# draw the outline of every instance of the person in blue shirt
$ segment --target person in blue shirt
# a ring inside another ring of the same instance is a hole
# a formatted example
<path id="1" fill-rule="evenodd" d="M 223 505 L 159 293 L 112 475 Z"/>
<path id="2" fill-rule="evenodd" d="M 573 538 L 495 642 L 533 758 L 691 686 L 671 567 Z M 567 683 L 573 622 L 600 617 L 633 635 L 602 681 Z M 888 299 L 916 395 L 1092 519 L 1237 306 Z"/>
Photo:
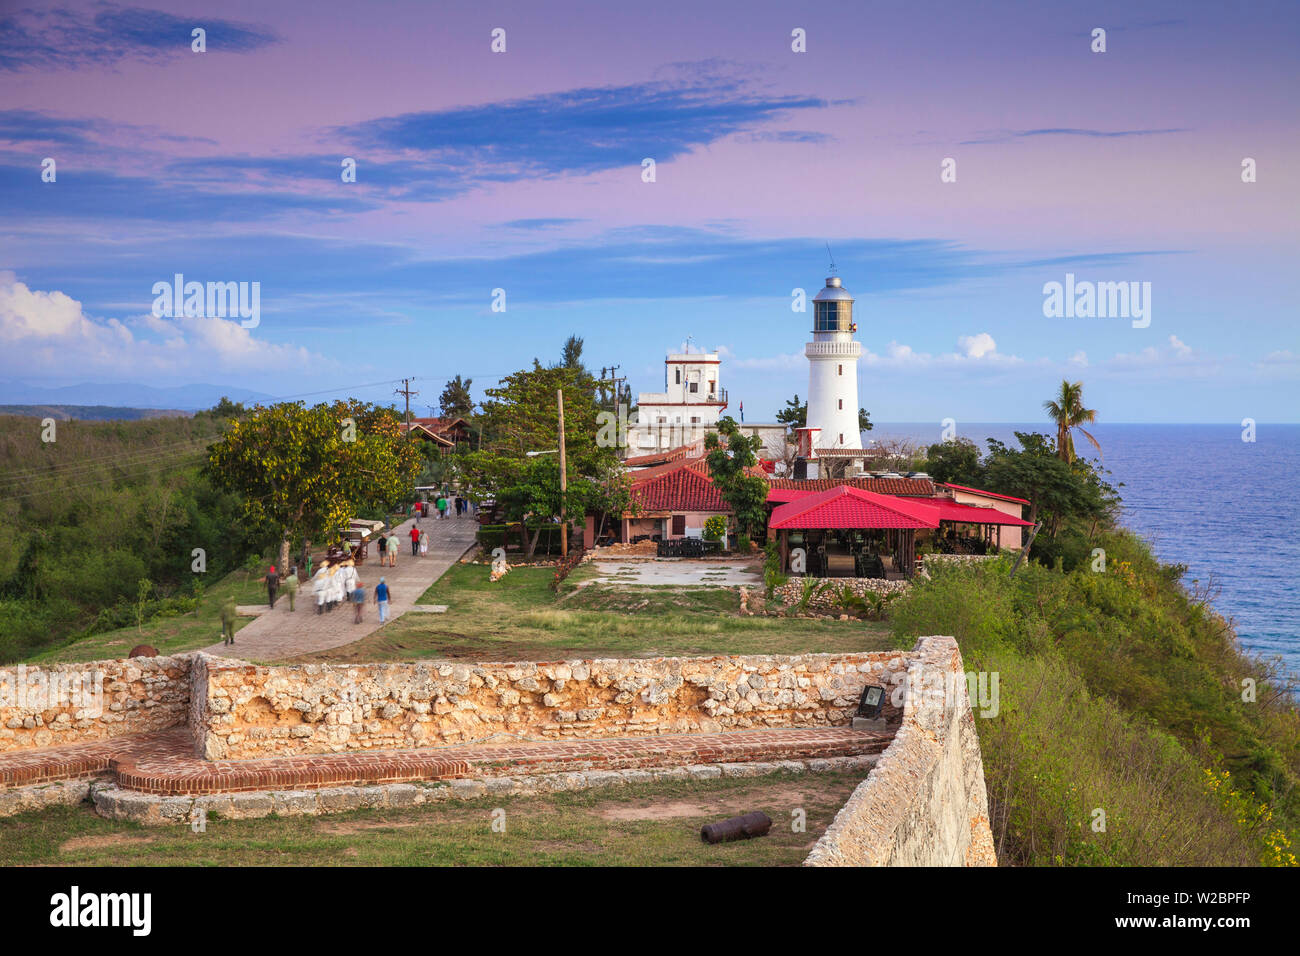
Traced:
<path id="1" fill-rule="evenodd" d="M 390 596 L 389 588 L 386 583 L 385 578 L 381 577 L 380 581 L 375 588 L 375 599 L 377 603 L 379 611 L 379 619 L 382 625 L 386 620 Z"/>
<path id="2" fill-rule="evenodd" d="M 358 580 L 348 597 L 354 604 L 355 612 L 354 619 L 354 623 L 361 623 L 365 599 L 365 587 L 363 583 Z"/>

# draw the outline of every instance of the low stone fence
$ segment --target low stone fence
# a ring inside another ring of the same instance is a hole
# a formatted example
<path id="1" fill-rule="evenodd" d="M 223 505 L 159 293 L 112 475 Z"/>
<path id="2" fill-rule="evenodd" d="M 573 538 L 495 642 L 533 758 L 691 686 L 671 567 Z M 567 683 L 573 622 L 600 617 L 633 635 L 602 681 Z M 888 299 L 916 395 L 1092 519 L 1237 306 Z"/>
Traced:
<path id="1" fill-rule="evenodd" d="M 196 669 L 191 724 L 197 754 L 211 760 L 431 746 L 517 738 L 554 739 L 706 732 L 750 728 L 847 724 L 866 683 L 894 686 L 905 678 L 910 656 L 902 652 L 689 658 L 577 660 L 551 663 L 463 663 L 447 661 L 357 665 L 310 665 L 265 667 L 206 658 Z M 898 717 L 900 709 L 889 703 L 884 715 Z"/>
<path id="2" fill-rule="evenodd" d="M 834 611 L 840 608 L 840 597 L 845 587 L 860 597 L 870 594 L 890 595 L 902 593 L 910 586 L 907 580 L 888 580 L 881 578 L 865 578 L 847 577 L 831 578 L 809 577 L 790 577 L 786 583 L 774 589 L 774 594 L 786 608 L 799 605 L 805 592 L 806 582 L 812 582 L 812 593 L 806 606 L 809 611 Z"/>
<path id="3" fill-rule="evenodd" d="M 17 665 L 0 668 L 0 753 L 66 745 L 154 731 L 187 723 L 193 654 L 176 656 L 88 662 L 83 664 Z"/>
<path id="4" fill-rule="evenodd" d="M 993 559 L 998 556 L 993 554 L 981 555 L 949 554 L 934 553 L 922 555 L 923 566 L 928 566 L 934 564 L 969 564 L 985 562 Z"/>
<path id="5" fill-rule="evenodd" d="M 909 866 L 996 865 L 981 756 L 960 653 L 956 641 L 949 637 L 922 637 L 909 663 L 901 727 L 866 779 L 851 796 L 804 862 L 812 866 Z"/>

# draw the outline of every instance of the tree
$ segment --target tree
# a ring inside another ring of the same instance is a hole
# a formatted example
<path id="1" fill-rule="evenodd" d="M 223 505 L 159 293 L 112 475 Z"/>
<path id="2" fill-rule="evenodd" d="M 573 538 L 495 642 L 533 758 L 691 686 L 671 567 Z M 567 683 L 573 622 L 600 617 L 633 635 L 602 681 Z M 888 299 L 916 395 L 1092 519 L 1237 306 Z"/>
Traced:
<path id="1" fill-rule="evenodd" d="M 558 429 L 557 390 L 563 389 L 565 400 L 566 442 L 569 465 L 576 466 L 578 474 L 592 474 L 602 458 L 617 457 L 616 449 L 598 447 L 597 442 L 599 409 L 595 401 L 595 382 L 585 371 L 564 366 L 543 367 L 535 361 L 533 368 L 508 375 L 495 387 L 485 389 L 486 400 L 482 404 L 481 421 L 484 433 L 483 447 L 487 452 L 520 459 L 530 452 L 547 452 L 558 448 Z"/>
<path id="2" fill-rule="evenodd" d="M 1057 398 L 1043 402 L 1043 407 L 1057 426 L 1057 437 L 1056 444 L 1058 457 L 1067 464 L 1074 462 L 1076 455 L 1071 431 L 1077 428 L 1100 453 L 1101 447 L 1096 438 L 1080 426 L 1084 423 L 1093 423 L 1096 419 L 1096 411 L 1084 407 L 1082 401 L 1082 382 L 1073 383 L 1063 380 Z"/>
<path id="3" fill-rule="evenodd" d="M 807 412 L 807 402 L 800 402 L 797 392 L 792 399 L 787 400 L 785 408 L 778 411 L 775 417 L 777 422 L 785 425 L 789 428 L 805 428 Z"/>
<path id="4" fill-rule="evenodd" d="M 754 536 L 766 529 L 768 484 L 765 479 L 749 472 L 757 463 L 763 440 L 757 436 L 749 437 L 742 434 L 735 420 L 726 415 L 717 424 L 717 433 L 710 432 L 705 437 L 706 458 L 711 478 L 731 508 L 738 533 Z"/>
<path id="5" fill-rule="evenodd" d="M 859 431 L 868 431 L 873 429 L 873 425 L 870 420 L 868 411 L 861 407 L 858 414 L 859 426 Z"/>
<path id="6" fill-rule="evenodd" d="M 480 420 L 485 434 L 482 450 L 458 456 L 458 472 L 480 494 L 492 494 L 510 522 L 534 521 L 534 530 L 525 547 L 531 556 L 540 535 L 540 524 L 558 518 L 561 513 L 576 517 L 592 510 L 622 511 L 617 484 L 611 480 L 611 472 L 619 466 L 617 447 L 603 447 L 596 441 L 600 430 L 594 380 L 584 369 L 560 365 L 544 368 L 535 360 L 532 368 L 508 375 L 495 387 L 486 389 Z M 557 393 L 561 389 L 564 395 L 566 454 L 568 494 L 562 499 L 559 488 Z"/>
<path id="7" fill-rule="evenodd" d="M 445 418 L 459 418 L 468 419 L 473 415 L 474 403 L 469 390 L 473 379 L 464 379 L 458 374 L 453 379 L 448 380 L 440 396 L 439 403 L 440 415 Z"/>
<path id="8" fill-rule="evenodd" d="M 938 444 L 929 445 L 925 470 L 935 482 L 951 483 L 982 488 L 984 469 L 980 461 L 980 449 L 970 439 L 960 437 Z"/>
<path id="9" fill-rule="evenodd" d="M 1090 463 L 1080 459 L 1068 464 L 1060 458 L 1051 438 L 1044 434 L 1015 432 L 1021 449 L 1012 449 L 993 439 L 988 440 L 989 454 L 986 464 L 986 483 L 991 490 L 1030 500 L 1029 522 L 1035 523 L 1042 518 L 1050 536 L 1054 538 L 1065 524 L 1073 520 L 1089 521 L 1094 527 L 1100 522 L 1111 523 L 1118 500 L 1113 490 Z"/>
<path id="10" fill-rule="evenodd" d="M 582 362 L 582 355 L 584 340 L 580 337 L 571 334 L 566 340 L 563 347 L 561 364 L 564 368 L 581 372 L 589 377 L 586 369 Z"/>
<path id="11" fill-rule="evenodd" d="M 242 494 L 242 519 L 248 526 L 274 535 L 280 543 L 279 563 L 287 566 L 291 539 L 310 539 L 339 532 L 359 505 L 374 502 L 397 504 L 412 495 L 412 481 L 418 470 L 418 451 L 402 437 L 397 412 L 351 400 L 307 408 L 301 401 L 254 408 L 247 418 L 232 421 L 222 438 L 208 449 L 207 471 L 215 485 Z"/>

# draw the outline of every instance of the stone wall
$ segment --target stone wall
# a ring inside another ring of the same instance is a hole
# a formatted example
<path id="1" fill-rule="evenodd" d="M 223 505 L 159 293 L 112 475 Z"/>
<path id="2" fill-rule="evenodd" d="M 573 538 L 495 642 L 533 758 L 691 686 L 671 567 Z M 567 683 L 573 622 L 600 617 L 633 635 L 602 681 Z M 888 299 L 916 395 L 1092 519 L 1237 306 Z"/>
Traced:
<path id="1" fill-rule="evenodd" d="M 911 866 L 996 865 L 980 750 L 964 678 L 962 659 L 955 640 L 948 637 L 927 637 L 919 639 L 907 675 L 902 726 L 865 781 L 856 789 L 804 863 L 815 866 Z"/>
<path id="2" fill-rule="evenodd" d="M 16 665 L 0 668 L 0 752 L 60 746 L 164 729 L 187 723 L 190 698 L 190 675 L 193 655 L 50 665 Z"/>
<path id="3" fill-rule="evenodd" d="M 904 679 L 909 656 L 899 651 L 842 655 L 752 656 L 693 658 L 577 660 L 551 663 L 466 663 L 443 661 L 412 663 L 265 667 L 207 659 L 196 671 L 195 696 L 201 698 L 191 711 L 197 754 L 210 759 L 239 759 L 284 755 L 418 747 L 518 738 L 552 739 L 704 732 L 761 727 L 838 725 L 849 722 L 863 686 L 870 682 L 890 687 Z M 884 714 L 897 718 L 901 711 L 890 703 Z"/>
<path id="4" fill-rule="evenodd" d="M 848 587 L 855 595 L 864 596 L 868 593 L 887 595 L 901 594 L 911 585 L 905 580 L 889 580 L 881 578 L 857 578 L 853 577 L 825 578 L 791 576 L 785 583 L 774 589 L 774 595 L 786 607 L 794 607 L 802 600 L 806 581 L 812 581 L 814 590 L 806 606 L 807 610 L 821 612 L 837 612 L 841 609 L 840 596 L 844 587 Z"/>

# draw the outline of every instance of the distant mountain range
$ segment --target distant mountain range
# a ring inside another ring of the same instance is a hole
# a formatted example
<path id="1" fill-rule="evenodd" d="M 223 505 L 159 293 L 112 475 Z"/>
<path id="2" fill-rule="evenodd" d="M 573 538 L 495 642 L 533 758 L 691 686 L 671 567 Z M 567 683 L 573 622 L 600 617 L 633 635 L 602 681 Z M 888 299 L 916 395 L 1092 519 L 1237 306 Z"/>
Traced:
<path id="1" fill-rule="evenodd" d="M 89 383 L 58 387 L 31 386 L 16 382 L 0 382 L 0 405 L 78 407 L 84 409 L 94 406 L 105 406 L 122 411 L 163 410 L 175 413 L 196 411 L 213 407 L 224 396 L 235 402 L 267 404 L 276 400 L 274 396 L 238 387 L 198 384 L 163 388 L 131 383 Z M 93 416 L 88 414 L 72 416 L 78 418 L 123 416 Z M 12 414 L 35 414 L 31 412 L 8 412 Z M 148 417 L 143 414 L 130 417 Z"/>

